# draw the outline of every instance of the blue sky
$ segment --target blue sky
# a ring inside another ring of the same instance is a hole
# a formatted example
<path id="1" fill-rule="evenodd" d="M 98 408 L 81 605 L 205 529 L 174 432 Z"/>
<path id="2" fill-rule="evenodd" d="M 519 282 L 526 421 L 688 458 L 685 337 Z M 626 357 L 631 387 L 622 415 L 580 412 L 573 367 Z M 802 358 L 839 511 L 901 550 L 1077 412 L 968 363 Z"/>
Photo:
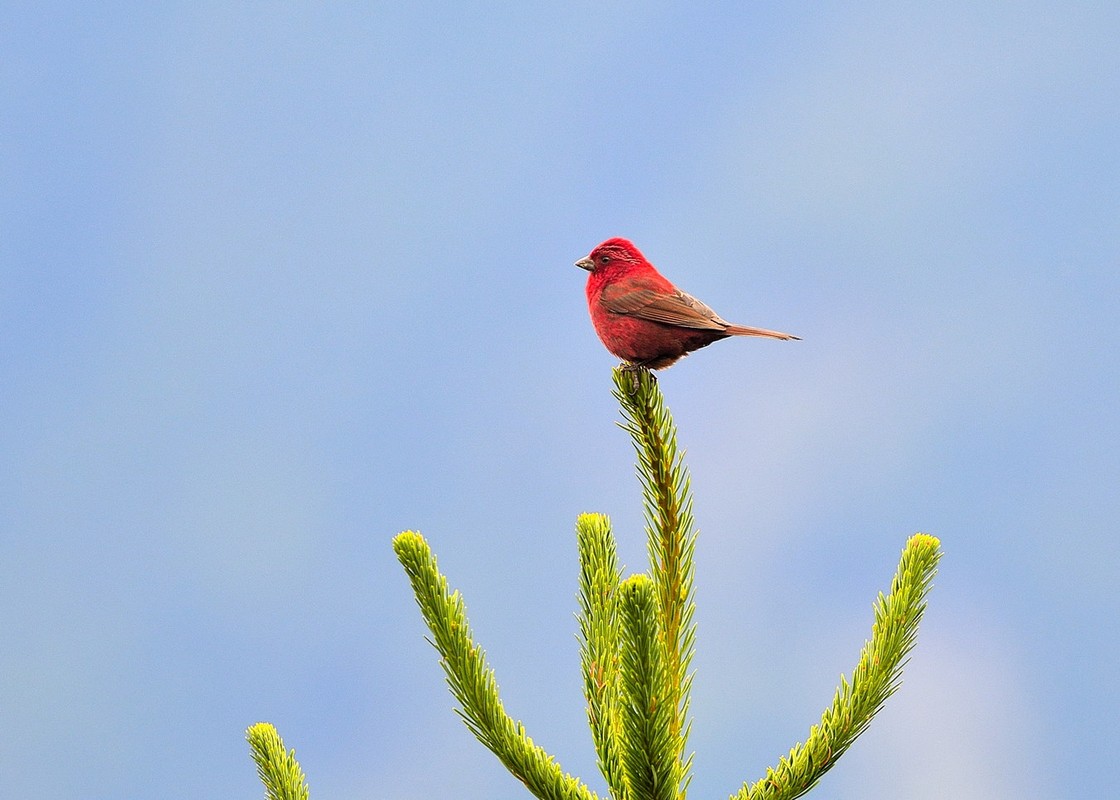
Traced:
<path id="1" fill-rule="evenodd" d="M 630 569 L 644 564 L 640 493 L 610 390 L 611 359 L 592 334 L 575 261 L 608 236 L 628 236 L 672 279 L 734 321 L 795 332 L 803 342 L 719 342 L 661 376 L 692 471 L 699 527 L 693 796 L 727 796 L 803 738 L 854 661 L 908 534 L 921 529 L 941 537 L 946 554 L 903 688 L 817 791 L 831 798 L 1105 797 L 1112 790 L 1118 636 L 1120 177 L 1120 8 L 1113 3 L 909 3 L 577 4 L 159 5 L 8 3 L 0 17 L 0 463 L 0 796 L 57 798 L 261 795 L 242 730 L 259 719 L 274 722 L 307 769 L 314 798 L 524 797 L 524 792 L 460 724 L 389 540 L 399 529 L 419 528 L 431 542 L 494 665 L 507 708 L 568 769 L 601 790 L 582 710 L 576 638 L 574 517 L 583 510 L 610 513 Z"/>

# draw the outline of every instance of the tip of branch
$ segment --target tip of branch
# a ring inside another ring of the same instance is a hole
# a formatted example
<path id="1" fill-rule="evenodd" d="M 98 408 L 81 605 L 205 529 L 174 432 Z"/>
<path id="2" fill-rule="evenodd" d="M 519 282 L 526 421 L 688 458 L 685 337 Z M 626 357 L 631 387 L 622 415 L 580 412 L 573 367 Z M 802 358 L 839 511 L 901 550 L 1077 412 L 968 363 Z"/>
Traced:
<path id="1" fill-rule="evenodd" d="M 250 726 L 246 731 L 246 737 L 251 741 L 271 736 L 272 735 L 278 735 L 276 729 L 271 723 L 265 722 L 259 722 Z"/>
<path id="2" fill-rule="evenodd" d="M 577 520 L 577 526 L 587 526 L 598 525 L 609 522 L 607 515 L 596 512 L 585 512 L 578 515 Z"/>
<path id="3" fill-rule="evenodd" d="M 937 537 L 924 533 L 916 533 L 907 541 L 907 547 L 936 549 L 940 548 L 940 541 Z"/>
<path id="4" fill-rule="evenodd" d="M 657 385 L 656 376 L 647 368 L 624 363 L 613 369 L 613 378 L 617 394 L 622 398 L 630 399 L 639 397 Z"/>
<path id="5" fill-rule="evenodd" d="M 430 552 L 430 548 L 420 533 L 416 531 L 407 530 L 400 533 L 392 540 L 393 548 L 399 559 L 403 557 L 407 554 L 424 553 Z"/>

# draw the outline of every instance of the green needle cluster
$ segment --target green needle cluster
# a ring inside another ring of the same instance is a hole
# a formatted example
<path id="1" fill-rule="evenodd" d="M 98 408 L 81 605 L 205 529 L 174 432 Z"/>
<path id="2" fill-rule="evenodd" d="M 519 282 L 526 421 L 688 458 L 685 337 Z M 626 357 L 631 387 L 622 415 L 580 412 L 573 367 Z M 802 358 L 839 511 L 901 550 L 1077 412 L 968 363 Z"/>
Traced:
<path id="1" fill-rule="evenodd" d="M 579 558 L 578 616 L 581 665 L 588 720 L 600 770 L 613 800 L 684 800 L 691 774 L 689 702 L 695 641 L 693 559 L 697 539 L 687 470 L 677 445 L 675 427 L 652 372 L 622 365 L 614 373 L 614 390 L 637 455 L 637 471 L 643 490 L 650 572 L 623 578 L 609 519 L 602 514 L 582 514 L 575 523 Z M 874 625 L 850 678 L 845 676 L 818 724 L 759 780 L 744 783 L 730 800 L 791 800 L 808 792 L 857 738 L 901 682 L 901 670 L 912 648 L 941 553 L 938 539 L 918 533 L 907 541 L 888 595 L 880 594 L 874 605 Z M 504 711 L 494 674 L 470 630 L 462 597 L 439 571 L 433 552 L 419 533 L 407 530 L 393 539 L 394 550 L 407 575 L 461 716 L 469 729 L 533 795 L 544 800 L 599 800 L 581 780 L 568 774 Z M 307 800 L 307 788 L 300 768 L 270 725 L 259 723 L 247 732 L 269 800 Z"/>
<path id="2" fill-rule="evenodd" d="M 246 733 L 252 756 L 257 766 L 258 774 L 265 787 L 268 800 L 308 800 L 309 794 L 304 775 L 295 757 L 295 750 L 287 751 L 277 731 L 271 724 L 261 722 L 249 727 Z"/>

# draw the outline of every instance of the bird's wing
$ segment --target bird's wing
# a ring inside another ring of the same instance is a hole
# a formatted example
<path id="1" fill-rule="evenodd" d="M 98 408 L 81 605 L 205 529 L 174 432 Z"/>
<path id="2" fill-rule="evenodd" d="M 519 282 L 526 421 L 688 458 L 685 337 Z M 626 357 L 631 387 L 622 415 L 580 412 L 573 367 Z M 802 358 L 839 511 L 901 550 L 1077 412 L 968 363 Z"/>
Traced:
<path id="1" fill-rule="evenodd" d="M 722 331 L 728 327 L 728 323 L 723 320 L 710 308 L 692 296 L 678 290 L 668 294 L 648 288 L 609 286 L 601 294 L 600 301 L 606 309 L 612 312 L 660 323 L 695 329 Z"/>

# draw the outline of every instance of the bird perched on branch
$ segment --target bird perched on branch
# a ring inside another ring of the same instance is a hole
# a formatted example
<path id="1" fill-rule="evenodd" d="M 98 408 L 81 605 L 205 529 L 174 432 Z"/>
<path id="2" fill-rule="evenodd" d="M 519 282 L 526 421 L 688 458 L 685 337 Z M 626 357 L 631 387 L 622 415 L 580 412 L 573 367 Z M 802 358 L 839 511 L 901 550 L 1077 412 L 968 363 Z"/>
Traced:
<path id="1" fill-rule="evenodd" d="M 655 268 L 629 240 L 612 237 L 596 247 L 587 257 L 574 263 L 589 272 L 586 291 L 590 315 L 596 331 L 608 351 L 632 365 L 656 370 L 667 367 L 689 353 L 719 340 L 734 336 L 753 336 L 787 340 L 800 338 L 787 333 L 728 323 L 702 302 L 678 289 Z"/>

